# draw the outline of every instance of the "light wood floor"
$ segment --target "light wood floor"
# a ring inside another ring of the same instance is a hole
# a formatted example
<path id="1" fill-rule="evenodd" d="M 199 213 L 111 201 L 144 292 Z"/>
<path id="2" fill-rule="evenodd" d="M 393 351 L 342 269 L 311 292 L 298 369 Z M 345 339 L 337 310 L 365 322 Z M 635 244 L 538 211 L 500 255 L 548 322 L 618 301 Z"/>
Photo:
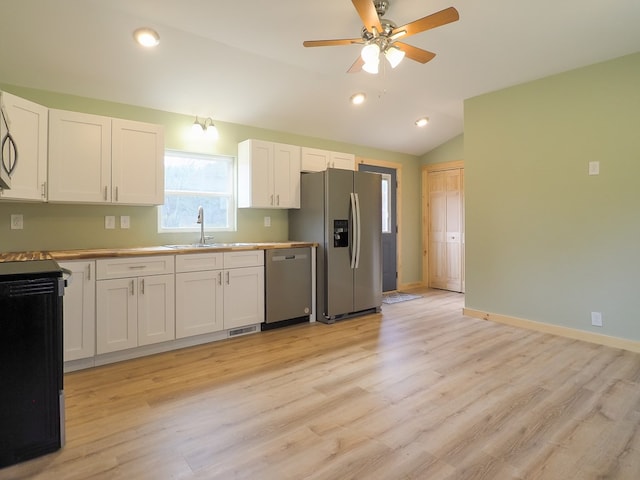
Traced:
<path id="1" fill-rule="evenodd" d="M 67 417 L 67 445 L 59 452 L 0 471 L 0 478 L 73 479 L 386 479 L 640 479 L 640 355 L 462 316 L 463 296 L 447 292 L 423 290 L 423 298 L 383 307 L 383 314 L 340 321 L 333 325 L 304 324 L 66 375 Z"/>

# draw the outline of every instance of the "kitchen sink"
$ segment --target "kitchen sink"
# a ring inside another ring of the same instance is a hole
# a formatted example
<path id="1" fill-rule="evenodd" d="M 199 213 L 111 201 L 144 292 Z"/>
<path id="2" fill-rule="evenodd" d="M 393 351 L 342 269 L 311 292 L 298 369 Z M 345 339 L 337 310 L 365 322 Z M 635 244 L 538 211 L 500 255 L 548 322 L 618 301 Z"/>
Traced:
<path id="1" fill-rule="evenodd" d="M 256 245 L 256 243 L 242 242 L 229 242 L 227 243 L 215 243 L 212 245 L 223 247 L 242 246 L 251 246 Z"/>
<path id="2" fill-rule="evenodd" d="M 180 244 L 164 245 L 164 247 L 175 249 L 182 249 L 197 248 L 201 248 L 214 247 L 217 245 L 213 244 L 201 244 L 198 243 L 194 244 Z"/>
<path id="3" fill-rule="evenodd" d="M 203 248 L 219 248 L 239 246 L 252 246 L 256 243 L 240 242 L 227 242 L 225 243 L 215 243 L 203 244 L 199 243 L 191 244 L 179 244 L 163 245 L 167 248 L 178 249 Z"/>

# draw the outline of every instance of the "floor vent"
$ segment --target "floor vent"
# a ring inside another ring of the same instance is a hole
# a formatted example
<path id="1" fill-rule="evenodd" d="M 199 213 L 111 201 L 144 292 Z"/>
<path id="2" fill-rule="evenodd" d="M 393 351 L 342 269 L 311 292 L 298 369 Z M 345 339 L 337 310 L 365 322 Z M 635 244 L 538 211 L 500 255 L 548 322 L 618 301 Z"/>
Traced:
<path id="1" fill-rule="evenodd" d="M 242 335 L 255 332 L 257 331 L 257 326 L 255 325 L 251 325 L 253 326 L 249 326 L 235 329 L 229 330 L 228 335 L 230 337 Z"/>

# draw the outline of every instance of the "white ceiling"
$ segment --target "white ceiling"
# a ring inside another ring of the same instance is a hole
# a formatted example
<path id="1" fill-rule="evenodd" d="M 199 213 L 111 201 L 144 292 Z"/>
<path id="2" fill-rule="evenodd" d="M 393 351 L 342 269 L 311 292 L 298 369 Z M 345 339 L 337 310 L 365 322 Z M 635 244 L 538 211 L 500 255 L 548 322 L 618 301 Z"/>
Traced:
<path id="1" fill-rule="evenodd" d="M 214 120 L 242 124 L 416 155 L 420 155 L 463 132 L 463 99 L 640 50 L 640 0 L 392 0 L 386 16 L 400 26 L 453 5 L 459 11 L 460 21 L 406 38 L 404 42 L 437 53 L 435 59 L 424 65 L 405 59 L 398 68 L 374 76 L 366 73 L 346 74 L 361 49 L 358 45 L 303 48 L 303 40 L 358 38 L 362 24 L 350 0 L 85 0 L 0 0 L 0 82 L 142 106 L 191 115 L 212 116 Z M 161 43 L 154 51 L 145 50 L 133 43 L 132 31 L 139 26 L 151 26 L 160 33 Z M 369 101 L 357 108 L 349 104 L 349 97 L 358 90 L 367 93 Z M 431 117 L 426 129 L 415 128 L 414 121 L 421 116 Z"/>

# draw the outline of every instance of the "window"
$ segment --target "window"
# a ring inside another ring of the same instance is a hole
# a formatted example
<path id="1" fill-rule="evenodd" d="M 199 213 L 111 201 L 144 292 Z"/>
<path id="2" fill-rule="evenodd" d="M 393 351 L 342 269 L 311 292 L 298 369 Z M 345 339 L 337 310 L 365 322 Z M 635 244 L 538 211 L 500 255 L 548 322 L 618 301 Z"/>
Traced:
<path id="1" fill-rule="evenodd" d="M 392 178 L 390 174 L 383 173 L 381 174 L 382 180 L 381 184 L 382 186 L 382 233 L 392 233 L 391 216 L 391 180 Z"/>
<path id="2" fill-rule="evenodd" d="M 199 205 L 204 209 L 205 227 L 206 231 L 234 231 L 236 226 L 235 176 L 234 157 L 199 154 L 177 151 L 165 150 L 165 204 L 159 207 L 159 232 L 185 232 L 198 231 L 200 226 L 196 223 Z"/>

